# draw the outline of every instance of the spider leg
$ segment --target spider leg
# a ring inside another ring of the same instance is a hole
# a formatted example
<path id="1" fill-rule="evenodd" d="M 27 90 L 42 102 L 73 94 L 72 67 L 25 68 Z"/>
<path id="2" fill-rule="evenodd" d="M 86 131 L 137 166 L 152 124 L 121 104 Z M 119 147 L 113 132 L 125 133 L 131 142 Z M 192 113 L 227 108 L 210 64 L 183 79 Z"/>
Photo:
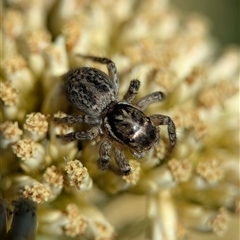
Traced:
<path id="1" fill-rule="evenodd" d="M 111 148 L 112 146 L 112 142 L 107 139 L 105 140 L 101 143 L 99 150 L 99 153 L 100 157 L 98 161 L 98 165 L 101 170 L 107 170 L 109 168 L 110 154 Z"/>
<path id="2" fill-rule="evenodd" d="M 168 132 L 170 144 L 168 152 L 169 154 L 172 151 L 176 144 L 177 140 L 176 130 L 175 125 L 171 118 L 167 116 L 158 114 L 150 116 L 151 121 L 156 125 L 167 125 L 168 129 Z"/>
<path id="3" fill-rule="evenodd" d="M 129 175 L 131 171 L 131 168 L 125 156 L 124 151 L 117 148 L 115 150 L 115 160 L 119 168 L 119 170 L 114 169 L 113 167 L 109 166 L 109 169 L 120 175 Z"/>
<path id="4" fill-rule="evenodd" d="M 65 117 L 61 118 L 55 117 L 54 120 L 57 123 L 66 123 L 70 124 L 79 123 L 86 123 L 90 125 L 99 125 L 101 124 L 101 120 L 99 118 L 88 115 L 68 115 Z"/>
<path id="5" fill-rule="evenodd" d="M 137 94 L 140 86 L 140 81 L 136 79 L 135 79 L 131 81 L 129 85 L 129 87 L 126 93 L 123 98 L 123 100 L 124 100 L 129 103 L 131 103 Z"/>
<path id="6" fill-rule="evenodd" d="M 91 140 L 93 139 L 102 133 L 102 131 L 100 127 L 94 127 L 87 131 L 77 132 L 72 132 L 65 135 L 57 135 L 57 137 L 63 140 L 68 142 L 78 140 L 78 141 L 85 140 Z"/>
<path id="7" fill-rule="evenodd" d="M 163 92 L 156 92 L 149 94 L 140 99 L 136 104 L 136 106 L 140 108 L 142 110 L 143 110 L 151 104 L 156 102 L 161 101 L 165 98 L 165 96 Z"/>
<path id="8" fill-rule="evenodd" d="M 89 59 L 93 61 L 98 62 L 102 64 L 106 64 L 107 65 L 108 73 L 110 77 L 114 83 L 116 91 L 116 93 L 118 92 L 119 80 L 117 72 L 117 69 L 114 63 L 114 62 L 107 58 L 98 57 L 94 56 L 86 55 L 77 54 L 77 56 L 84 58 Z"/>

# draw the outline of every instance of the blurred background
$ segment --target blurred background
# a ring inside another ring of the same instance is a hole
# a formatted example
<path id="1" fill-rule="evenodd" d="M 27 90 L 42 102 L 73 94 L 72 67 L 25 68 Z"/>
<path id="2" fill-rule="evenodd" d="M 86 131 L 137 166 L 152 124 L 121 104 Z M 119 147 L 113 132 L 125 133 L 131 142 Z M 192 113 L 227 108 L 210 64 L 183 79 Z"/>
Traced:
<path id="1" fill-rule="evenodd" d="M 193 12 L 199 13 L 204 16 L 208 18 L 211 28 L 210 32 L 212 36 L 218 43 L 220 47 L 225 47 L 232 44 L 240 45 L 240 0 L 183 0 L 171 0 L 172 4 L 181 11 L 182 14 L 195 13 Z M 236 240 L 240 239 L 239 228 L 240 230 L 240 221 L 237 216 L 231 219 L 230 228 L 226 235 L 221 239 L 229 239 Z M 195 232 L 191 234 L 190 238 L 196 240 L 215 240 L 219 239 L 219 237 L 202 233 L 197 233 Z"/>
<path id="2" fill-rule="evenodd" d="M 196 1 L 190 0 L 171 0 L 172 4 L 174 5 L 182 11 L 182 13 L 189 13 L 196 12 L 201 14 L 205 16 L 210 20 L 211 32 L 215 39 L 217 39 L 220 45 L 223 47 L 230 44 L 240 44 L 240 0 L 194 0 Z"/>

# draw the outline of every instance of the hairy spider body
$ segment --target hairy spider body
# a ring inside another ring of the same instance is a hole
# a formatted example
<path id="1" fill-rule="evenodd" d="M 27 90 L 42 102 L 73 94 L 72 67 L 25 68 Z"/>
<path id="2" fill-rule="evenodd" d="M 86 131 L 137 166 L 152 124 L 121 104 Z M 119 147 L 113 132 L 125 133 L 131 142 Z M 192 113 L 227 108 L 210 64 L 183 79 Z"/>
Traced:
<path id="1" fill-rule="evenodd" d="M 131 104 L 135 97 L 140 86 L 140 81 L 136 79 L 131 81 L 128 90 L 124 96 L 122 101 L 118 101 L 118 79 L 117 70 L 114 63 L 110 59 L 91 56 L 79 56 L 90 59 L 97 62 L 107 65 L 109 76 L 98 69 L 87 67 L 83 67 L 70 70 L 64 77 L 64 83 L 66 95 L 71 104 L 86 115 L 68 115 L 63 118 L 55 118 L 54 120 L 59 123 L 87 123 L 92 127 L 88 131 L 74 132 L 64 135 L 57 136 L 65 141 L 84 140 L 91 140 L 100 135 L 105 135 L 100 147 L 99 152 L 100 157 L 98 163 L 100 169 L 105 170 L 109 169 L 119 174 L 127 175 L 131 172 L 131 168 L 126 159 L 124 152 L 124 146 L 127 146 L 136 157 L 141 157 L 144 152 L 152 148 L 160 139 L 160 134 L 157 125 L 167 125 L 170 143 L 169 152 L 171 152 L 175 145 L 177 140 L 174 122 L 167 116 L 159 114 L 152 115 L 148 117 L 142 112 L 146 107 L 152 103 L 163 100 L 165 95 L 161 92 L 155 92 L 146 96 L 141 99 L 134 105 Z M 115 149 L 115 159 L 119 169 L 117 169 L 110 164 L 110 154 L 113 141 L 117 142 Z"/>
<path id="2" fill-rule="evenodd" d="M 114 84 L 111 80 L 108 75 L 101 71 L 97 69 L 88 67 L 81 67 L 83 68 L 78 68 L 70 70 L 65 76 L 64 82 L 66 95 L 68 99 L 72 104 L 72 105 L 86 114 L 99 117 L 107 106 L 109 106 L 112 102 L 116 101 L 117 95 L 117 90 Z"/>
<path id="3" fill-rule="evenodd" d="M 158 129 L 152 122 L 150 118 L 146 116 L 143 112 L 136 108 L 131 105 L 124 102 L 119 102 L 113 107 L 112 111 L 108 112 L 106 116 L 103 121 L 104 121 L 104 128 L 108 134 L 110 136 L 116 141 L 126 145 L 131 149 L 137 152 L 137 153 L 141 153 L 150 149 L 154 143 L 158 141 L 159 137 L 159 133 Z"/>

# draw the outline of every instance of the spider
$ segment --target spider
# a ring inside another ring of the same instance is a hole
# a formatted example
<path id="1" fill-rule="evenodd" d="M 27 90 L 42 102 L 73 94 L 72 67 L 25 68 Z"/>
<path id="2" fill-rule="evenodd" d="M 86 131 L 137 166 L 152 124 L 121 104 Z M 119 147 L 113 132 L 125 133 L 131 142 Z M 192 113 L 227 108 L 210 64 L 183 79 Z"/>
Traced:
<path id="1" fill-rule="evenodd" d="M 155 102 L 162 101 L 165 97 L 163 92 L 154 92 L 140 99 L 134 106 L 132 102 L 137 94 L 140 87 L 140 81 L 136 79 L 131 80 L 129 87 L 122 100 L 118 102 L 118 95 L 119 81 L 116 66 L 110 59 L 93 56 L 83 55 L 78 54 L 80 57 L 94 61 L 102 64 L 106 64 L 108 71 L 108 75 L 100 70 L 92 67 L 81 67 L 70 70 L 64 77 L 64 87 L 67 98 L 73 106 L 86 115 L 68 115 L 62 118 L 54 118 L 54 122 L 71 124 L 80 123 L 85 123 L 91 126 L 90 130 L 77 132 L 72 132 L 65 135 L 56 136 L 66 141 L 83 140 L 91 140 L 100 135 L 104 136 L 99 148 L 99 156 L 98 165 L 101 170 L 105 170 L 109 169 L 121 175 L 127 175 L 131 172 L 131 168 L 124 154 L 124 146 L 127 146 L 135 157 L 141 158 L 146 151 L 151 149 L 160 139 L 160 133 L 157 125 L 167 125 L 170 144 L 169 149 L 170 153 L 175 146 L 177 140 L 175 126 L 174 122 L 167 116 L 159 114 L 155 114 L 150 116 L 146 116 L 143 111 L 147 106 Z M 118 168 L 114 167 L 110 164 L 110 159 L 112 142 L 115 142 L 115 160 Z"/>

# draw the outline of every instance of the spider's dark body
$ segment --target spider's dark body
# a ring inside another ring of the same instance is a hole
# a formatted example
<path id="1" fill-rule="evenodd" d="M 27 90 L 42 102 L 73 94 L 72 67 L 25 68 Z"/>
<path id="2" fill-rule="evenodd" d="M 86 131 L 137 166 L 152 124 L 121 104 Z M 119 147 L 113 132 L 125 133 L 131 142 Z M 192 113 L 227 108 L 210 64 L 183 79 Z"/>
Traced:
<path id="1" fill-rule="evenodd" d="M 75 132 L 59 136 L 61 138 L 67 141 L 80 140 L 90 140 L 100 135 L 104 135 L 104 139 L 100 146 L 99 154 L 100 156 L 99 163 L 99 167 L 104 170 L 110 168 L 120 174 L 126 175 L 130 173 L 131 169 L 125 157 L 123 147 L 127 146 L 136 157 L 141 157 L 144 152 L 150 149 L 159 141 L 160 137 L 158 125 L 168 125 L 168 131 L 170 142 L 170 152 L 176 143 L 176 135 L 175 126 L 172 120 L 167 116 L 156 114 L 148 117 L 143 112 L 144 108 L 150 104 L 164 99 L 164 94 L 161 92 L 155 92 L 144 97 L 134 105 L 131 104 L 137 93 L 140 86 L 140 80 L 132 80 L 127 92 L 124 96 L 122 101 L 118 101 L 118 77 L 115 65 L 110 59 L 90 56 L 81 56 L 107 65 L 109 76 L 98 69 L 88 67 L 83 67 L 70 70 L 65 76 L 64 81 L 66 96 L 73 106 L 83 112 L 86 115 L 69 115 L 63 118 L 55 118 L 55 121 L 61 123 L 86 123 L 93 127 L 90 130 L 82 132 Z M 115 159 L 120 171 L 115 169 L 109 165 L 112 141 L 117 142 L 115 149 Z"/>

